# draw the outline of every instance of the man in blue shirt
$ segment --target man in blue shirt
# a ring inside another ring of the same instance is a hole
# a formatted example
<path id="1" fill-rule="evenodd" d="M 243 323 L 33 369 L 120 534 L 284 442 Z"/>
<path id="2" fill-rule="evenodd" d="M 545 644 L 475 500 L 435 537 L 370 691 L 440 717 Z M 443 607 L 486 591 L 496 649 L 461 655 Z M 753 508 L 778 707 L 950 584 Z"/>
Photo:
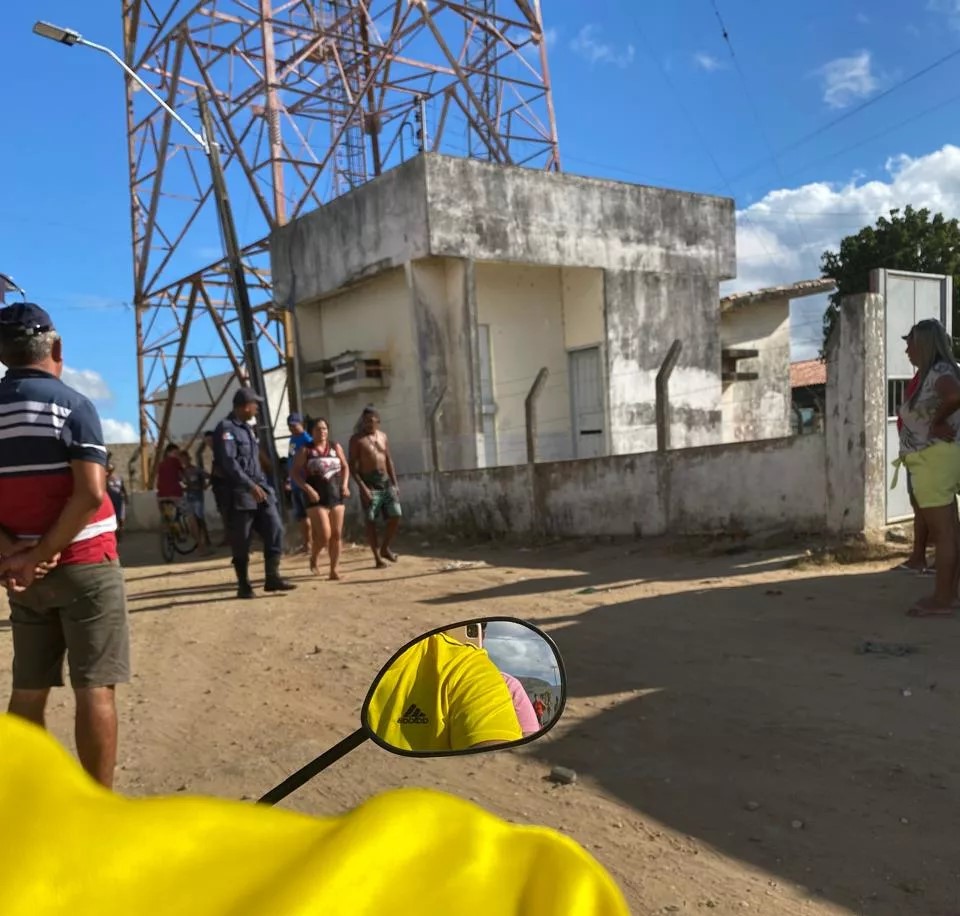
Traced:
<path id="1" fill-rule="evenodd" d="M 288 475 L 291 491 L 291 498 L 293 513 L 301 529 L 302 543 L 301 551 L 308 551 L 311 543 L 311 528 L 303 492 L 296 484 L 292 477 Z M 302 415 L 298 413 L 291 413 L 287 420 L 290 433 L 289 448 L 287 467 L 292 468 L 296 453 L 302 447 L 313 443 L 312 437 L 306 432 Z"/>

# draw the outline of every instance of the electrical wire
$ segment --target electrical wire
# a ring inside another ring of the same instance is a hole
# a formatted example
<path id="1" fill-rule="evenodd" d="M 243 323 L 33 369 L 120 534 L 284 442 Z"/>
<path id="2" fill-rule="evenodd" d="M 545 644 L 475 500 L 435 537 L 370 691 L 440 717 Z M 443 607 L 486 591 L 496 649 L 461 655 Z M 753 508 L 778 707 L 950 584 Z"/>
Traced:
<path id="1" fill-rule="evenodd" d="M 948 62 L 960 56 L 960 48 L 957 48 L 928 65 L 902 79 L 883 91 L 846 111 L 777 150 L 778 156 L 790 152 L 806 144 L 871 107 Z M 732 176 L 731 181 L 737 181 L 754 173 L 765 165 L 765 162 L 750 167 Z"/>
<path id="2" fill-rule="evenodd" d="M 787 183 L 778 157 L 774 150 L 762 120 L 749 85 L 733 45 L 730 35 L 720 11 L 717 0 L 710 0 L 713 9 L 721 30 L 722 35 L 739 78 L 744 95 L 750 108 L 757 126 L 758 131 L 767 149 L 781 185 L 785 187 Z M 794 215 L 794 221 L 800 234 L 804 249 L 811 247 L 799 220 Z"/>

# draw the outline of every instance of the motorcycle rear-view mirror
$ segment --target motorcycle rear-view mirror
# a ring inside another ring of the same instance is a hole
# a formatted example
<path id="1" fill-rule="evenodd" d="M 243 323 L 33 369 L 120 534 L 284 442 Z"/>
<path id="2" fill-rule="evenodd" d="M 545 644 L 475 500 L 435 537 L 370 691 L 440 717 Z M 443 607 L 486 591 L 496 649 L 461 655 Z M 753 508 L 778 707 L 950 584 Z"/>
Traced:
<path id="1" fill-rule="evenodd" d="M 370 687 L 362 707 L 360 728 L 259 798 L 260 803 L 275 804 L 368 739 L 394 754 L 417 757 L 450 756 L 479 753 L 523 745 L 543 737 L 558 722 L 566 703 L 566 679 L 561 656 L 553 640 L 536 626 L 515 618 L 493 617 L 463 621 L 434 629 L 403 645 L 380 670 Z"/>
<path id="2" fill-rule="evenodd" d="M 399 650 L 380 672 L 370 688 L 361 713 L 362 725 L 376 743 L 388 751 L 409 756 L 447 756 L 515 746 L 538 739 L 554 726 L 566 701 L 562 662 L 555 644 L 537 628 L 519 620 L 491 618 L 444 627 L 419 637 Z"/>

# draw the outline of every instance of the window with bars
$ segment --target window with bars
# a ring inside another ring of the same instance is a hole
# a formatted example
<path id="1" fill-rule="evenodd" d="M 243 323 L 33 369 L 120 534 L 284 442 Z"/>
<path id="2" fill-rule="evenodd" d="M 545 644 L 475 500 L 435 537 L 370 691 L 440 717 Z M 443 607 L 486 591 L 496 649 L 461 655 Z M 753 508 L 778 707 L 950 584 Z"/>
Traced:
<path id="1" fill-rule="evenodd" d="M 888 409 L 887 413 L 888 419 L 897 419 L 899 410 L 905 399 L 905 392 L 910 380 L 909 378 L 889 378 L 887 385 L 887 399 Z"/>

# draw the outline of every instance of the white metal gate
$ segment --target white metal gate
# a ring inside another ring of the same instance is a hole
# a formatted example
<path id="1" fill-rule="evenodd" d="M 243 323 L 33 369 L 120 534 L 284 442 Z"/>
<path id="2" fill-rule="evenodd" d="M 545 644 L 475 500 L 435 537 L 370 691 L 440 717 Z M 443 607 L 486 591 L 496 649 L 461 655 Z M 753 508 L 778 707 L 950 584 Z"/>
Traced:
<path id="1" fill-rule="evenodd" d="M 569 352 L 569 365 L 571 384 L 574 458 L 598 457 L 605 454 L 605 429 L 603 380 L 600 347 L 592 347 Z"/>
<path id="2" fill-rule="evenodd" d="M 883 295 L 885 306 L 885 367 L 887 408 L 886 453 L 886 522 L 898 521 L 911 517 L 912 512 L 906 487 L 906 476 L 901 472 L 896 490 L 890 489 L 894 472 L 892 464 L 899 454 L 899 438 L 896 421 L 906 386 L 915 372 L 906 355 L 903 337 L 916 322 L 926 318 L 935 318 L 943 323 L 948 333 L 952 333 L 952 278 L 939 275 L 922 274 L 890 270 L 876 270 L 871 277 L 871 289 Z"/>

